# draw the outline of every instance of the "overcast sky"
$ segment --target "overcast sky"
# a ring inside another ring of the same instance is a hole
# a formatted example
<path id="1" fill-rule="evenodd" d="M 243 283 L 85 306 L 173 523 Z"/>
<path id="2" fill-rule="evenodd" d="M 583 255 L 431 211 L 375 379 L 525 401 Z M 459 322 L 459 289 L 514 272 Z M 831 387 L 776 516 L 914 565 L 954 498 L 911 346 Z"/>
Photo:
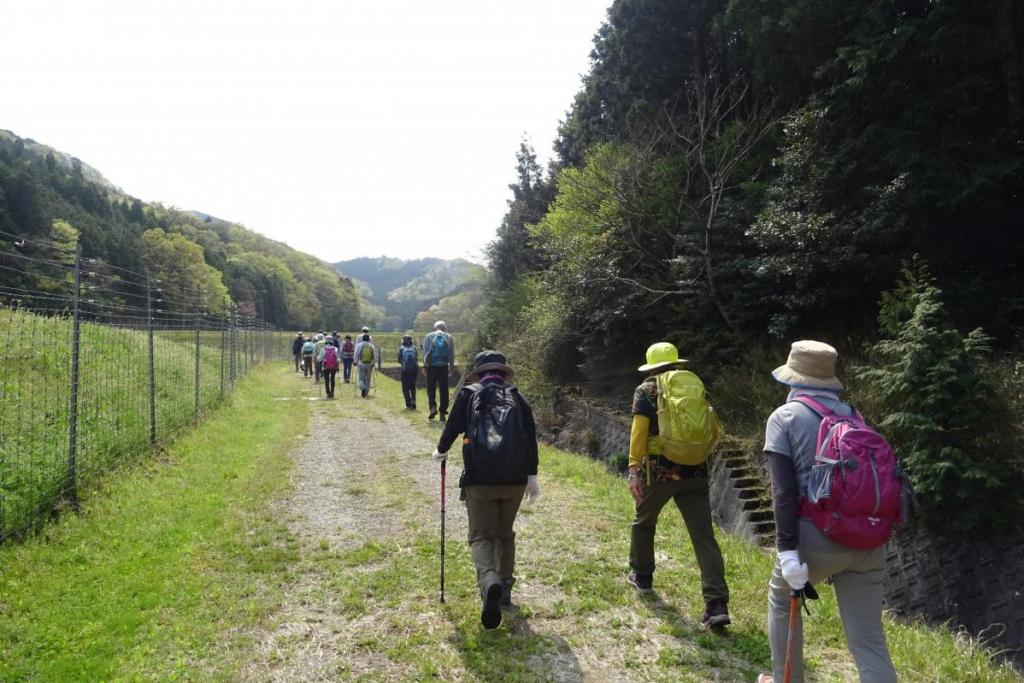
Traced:
<path id="1" fill-rule="evenodd" d="M 479 258 L 505 210 L 519 140 L 525 132 L 543 160 L 588 66 L 589 52 L 610 0 L 363 0 L 308 0 L 296 3 L 255 0 L 13 0 L 4 4 L 0 26 L 0 127 L 77 156 L 133 196 L 226 218 L 329 261 L 383 254 L 405 258 L 428 256 Z"/>

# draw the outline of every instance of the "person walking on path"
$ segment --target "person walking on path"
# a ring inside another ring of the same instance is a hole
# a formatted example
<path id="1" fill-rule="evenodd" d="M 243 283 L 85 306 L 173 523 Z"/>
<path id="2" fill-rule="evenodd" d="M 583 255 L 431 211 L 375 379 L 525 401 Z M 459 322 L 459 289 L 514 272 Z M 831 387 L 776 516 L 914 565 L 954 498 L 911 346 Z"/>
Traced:
<path id="1" fill-rule="evenodd" d="M 349 383 L 351 379 L 351 372 L 355 356 L 355 344 L 353 343 L 351 335 L 345 335 L 344 340 L 340 346 L 341 354 L 341 358 L 343 366 L 343 379 L 344 383 Z"/>
<path id="2" fill-rule="evenodd" d="M 466 376 L 467 383 L 456 396 L 451 416 L 445 426 L 433 455 L 434 461 L 443 461 L 459 434 L 464 434 L 462 453 L 464 469 L 459 484 L 468 515 L 468 538 L 482 602 L 481 623 L 487 629 L 496 628 L 502 620 L 501 606 L 511 606 L 511 591 L 514 583 L 515 545 L 514 521 L 525 494 L 529 503 L 539 498 L 540 488 L 537 479 L 538 453 L 535 422 L 529 404 L 512 384 L 515 376 L 504 355 L 488 349 L 476 355 L 473 368 Z"/>
<path id="3" fill-rule="evenodd" d="M 315 359 L 319 359 L 323 348 L 327 342 L 323 333 L 319 333 L 316 338 L 315 345 Z M 315 382 L 319 383 L 322 377 L 322 365 L 320 360 L 315 360 L 314 364 L 315 366 Z"/>
<path id="4" fill-rule="evenodd" d="M 376 350 L 369 334 L 365 333 L 362 338 L 356 346 L 354 351 L 358 369 L 358 375 L 361 397 L 366 398 L 368 394 L 371 383 L 376 357 Z"/>
<path id="5" fill-rule="evenodd" d="M 416 410 L 416 384 L 419 372 L 418 353 L 411 336 L 405 335 L 402 339 L 402 344 L 398 351 L 397 358 L 401 371 L 402 390 L 407 410 Z"/>
<path id="6" fill-rule="evenodd" d="M 320 351 L 317 360 L 321 367 L 325 386 L 325 391 L 327 399 L 333 399 L 335 391 L 336 377 L 340 363 L 339 358 L 339 352 L 336 346 L 331 343 L 326 343 Z"/>
<path id="7" fill-rule="evenodd" d="M 328 342 L 336 348 L 336 349 L 340 350 L 341 344 L 341 339 L 338 332 L 336 331 L 331 334 L 330 342 Z"/>
<path id="8" fill-rule="evenodd" d="M 305 342 L 302 332 L 298 332 L 294 340 L 293 341 L 292 350 L 295 368 L 295 372 L 299 372 L 300 368 L 302 352 L 302 348 Z"/>
<path id="9" fill-rule="evenodd" d="M 438 414 L 437 393 L 440 393 L 440 421 L 446 420 L 449 406 L 449 384 L 448 379 L 450 371 L 454 369 L 455 350 L 453 337 L 447 331 L 445 321 L 437 321 L 434 326 L 434 331 L 426 335 L 423 342 L 423 362 L 427 378 L 427 388 L 429 412 L 428 419 L 433 420 Z"/>
<path id="10" fill-rule="evenodd" d="M 729 593 L 725 577 L 724 559 L 715 537 L 711 516 L 707 456 L 717 442 L 720 430 L 717 418 L 704 398 L 703 385 L 697 376 L 680 368 L 688 361 L 680 360 L 677 347 L 662 341 L 649 347 L 646 354 L 647 363 L 638 368 L 649 376 L 634 390 L 629 456 L 628 483 L 636 504 L 636 516 L 631 528 L 628 582 L 640 592 L 652 591 L 655 562 L 654 544 L 657 521 L 662 509 L 669 500 L 673 501 L 681 514 L 689 534 L 700 571 L 705 609 L 700 618 L 701 626 L 722 627 L 730 623 L 728 608 Z M 683 431 L 672 408 L 675 388 L 681 383 L 687 387 L 700 387 L 695 391 L 700 398 L 695 415 L 684 415 L 702 423 L 698 436 L 690 437 L 684 444 L 693 451 L 677 450 L 670 430 Z M 664 418 L 669 424 L 660 424 L 659 417 Z"/>
<path id="11" fill-rule="evenodd" d="M 777 538 L 777 560 L 770 580 L 768 600 L 768 631 L 773 673 L 759 675 L 759 683 L 782 682 L 789 636 L 791 593 L 830 578 L 833 583 L 848 647 L 855 660 L 861 681 L 867 683 L 895 683 L 897 676 L 887 647 L 882 621 L 882 613 L 885 549 L 884 544 L 870 549 L 856 549 L 842 545 L 825 536 L 804 513 L 800 502 L 808 497 L 823 416 L 808 404 L 816 405 L 838 416 L 859 416 L 851 406 L 839 398 L 843 387 L 836 374 L 837 351 L 828 344 L 807 340 L 793 343 L 786 363 L 771 373 L 776 380 L 790 388 L 786 402 L 775 410 L 767 420 L 764 450 L 767 455 L 773 490 L 773 501 Z M 804 681 L 802 654 L 802 622 L 798 611 L 793 635 L 791 681 Z"/>
<path id="12" fill-rule="evenodd" d="M 304 342 L 302 349 L 303 371 L 304 377 L 309 377 L 314 375 L 314 364 L 316 352 L 316 347 L 315 342 L 311 339 L 309 339 Z"/>

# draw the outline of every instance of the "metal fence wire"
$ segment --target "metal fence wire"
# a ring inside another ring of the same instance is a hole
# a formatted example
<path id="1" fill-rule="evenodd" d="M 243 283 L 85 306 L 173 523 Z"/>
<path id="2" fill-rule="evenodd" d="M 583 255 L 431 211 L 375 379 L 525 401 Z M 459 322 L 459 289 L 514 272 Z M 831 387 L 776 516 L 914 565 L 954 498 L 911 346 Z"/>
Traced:
<path id="1" fill-rule="evenodd" d="M 161 283 L 142 274 L 83 258 L 80 248 L 23 240 L 0 241 L 0 387 L 0 542 L 26 534 L 66 508 L 77 508 L 80 495 L 96 485 L 104 474 L 124 463 L 137 460 L 159 442 L 168 440 L 226 397 L 255 364 L 286 354 L 283 342 L 287 336 L 260 319 L 239 315 L 237 309 L 211 311 L 200 294 L 182 295 L 189 289 L 175 286 L 176 301 L 165 296 Z"/>

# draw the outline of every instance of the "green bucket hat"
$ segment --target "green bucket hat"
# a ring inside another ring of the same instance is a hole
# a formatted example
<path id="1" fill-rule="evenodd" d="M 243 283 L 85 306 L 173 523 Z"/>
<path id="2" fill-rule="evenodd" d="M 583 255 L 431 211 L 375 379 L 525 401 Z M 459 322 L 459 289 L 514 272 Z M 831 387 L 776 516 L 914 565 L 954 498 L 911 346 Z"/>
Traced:
<path id="1" fill-rule="evenodd" d="M 685 359 L 680 359 L 678 351 L 675 345 L 667 342 L 660 342 L 652 345 L 647 349 L 646 356 L 647 363 L 639 367 L 637 371 L 644 372 L 648 372 L 680 365 L 689 361 Z"/>

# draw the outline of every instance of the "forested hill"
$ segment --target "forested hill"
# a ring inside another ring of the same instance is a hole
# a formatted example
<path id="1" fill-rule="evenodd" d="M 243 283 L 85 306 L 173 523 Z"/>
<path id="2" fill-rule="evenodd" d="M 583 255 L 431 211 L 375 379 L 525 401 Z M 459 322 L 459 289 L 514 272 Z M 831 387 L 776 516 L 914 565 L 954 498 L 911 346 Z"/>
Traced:
<path id="1" fill-rule="evenodd" d="M 478 290 L 484 273 L 484 268 L 463 259 L 451 259 L 429 258 L 406 260 L 381 256 L 377 258 L 358 258 L 335 263 L 337 270 L 355 282 L 361 293 L 370 303 L 377 307 L 376 324 L 379 328 L 404 331 L 413 327 L 418 314 L 438 305 L 442 299 L 472 290 Z"/>
<path id="2" fill-rule="evenodd" d="M 352 283 L 340 276 L 329 264 L 225 220 L 143 202 L 124 193 L 79 159 L 0 129 L 0 266 L 0 297 L 16 291 L 27 305 L 26 291 L 45 290 L 53 280 L 31 254 L 32 244 L 68 244 L 80 243 L 84 254 L 100 263 L 141 273 L 147 271 L 162 282 L 168 301 L 195 301 L 198 295 L 213 312 L 235 303 L 242 314 L 258 316 L 279 326 L 297 328 L 324 327 L 349 328 L 360 322 L 359 297 Z"/>

